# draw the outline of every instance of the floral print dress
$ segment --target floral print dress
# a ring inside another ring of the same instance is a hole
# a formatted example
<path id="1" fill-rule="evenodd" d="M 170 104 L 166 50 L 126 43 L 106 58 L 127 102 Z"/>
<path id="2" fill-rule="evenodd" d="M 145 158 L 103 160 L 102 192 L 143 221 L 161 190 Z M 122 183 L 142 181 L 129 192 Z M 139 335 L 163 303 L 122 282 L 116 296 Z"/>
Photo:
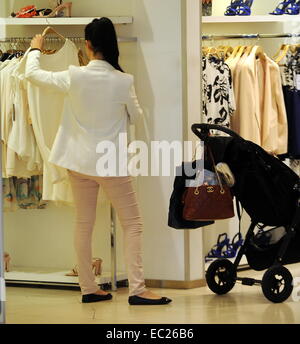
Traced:
<path id="1" fill-rule="evenodd" d="M 230 118 L 233 114 L 236 108 L 233 86 L 231 71 L 229 67 L 222 58 L 220 59 L 213 56 L 203 58 L 203 76 L 202 74 L 203 82 L 203 93 L 202 97 L 203 103 L 203 121 L 204 123 L 221 125 L 226 127 L 230 127 Z"/>

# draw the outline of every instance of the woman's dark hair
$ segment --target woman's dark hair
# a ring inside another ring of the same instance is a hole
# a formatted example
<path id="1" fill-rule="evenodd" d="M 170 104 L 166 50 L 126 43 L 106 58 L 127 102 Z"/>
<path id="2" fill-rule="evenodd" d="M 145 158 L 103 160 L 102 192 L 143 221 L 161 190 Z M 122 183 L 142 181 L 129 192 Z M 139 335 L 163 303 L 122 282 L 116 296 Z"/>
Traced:
<path id="1" fill-rule="evenodd" d="M 95 19 L 85 27 L 85 40 L 90 41 L 92 46 L 93 51 L 96 53 L 102 53 L 105 60 L 109 63 L 116 69 L 122 72 L 123 71 L 119 64 L 119 52 L 117 36 L 114 26 L 112 22 L 109 18 L 103 17 L 99 19 Z"/>

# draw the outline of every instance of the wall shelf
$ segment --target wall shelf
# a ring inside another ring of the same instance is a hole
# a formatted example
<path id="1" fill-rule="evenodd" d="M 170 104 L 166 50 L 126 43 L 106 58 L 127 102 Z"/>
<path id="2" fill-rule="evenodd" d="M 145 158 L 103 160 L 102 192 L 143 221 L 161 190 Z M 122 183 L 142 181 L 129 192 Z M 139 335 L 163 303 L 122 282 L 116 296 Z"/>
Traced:
<path id="1" fill-rule="evenodd" d="M 44 285 L 53 285 L 74 286 L 78 286 L 78 277 L 69 277 L 64 275 L 71 271 L 59 271 L 55 269 L 47 269 L 43 268 L 39 269 L 33 269 L 27 268 L 21 267 L 23 268 L 14 268 L 13 271 L 5 273 L 5 279 L 7 283 L 11 283 L 20 284 L 25 283 L 31 285 L 35 285 L 39 284 Z M 102 275 L 96 278 L 96 282 L 100 285 L 111 283 L 111 272 L 103 272 Z M 122 272 L 117 272 L 117 280 L 118 282 L 127 280 L 127 274 Z"/>
<path id="2" fill-rule="evenodd" d="M 15 26 L 22 25 L 86 25 L 92 21 L 96 17 L 75 17 L 67 18 L 62 18 L 0 18 L 0 23 L 6 25 L 17 25 Z M 133 17 L 125 16 L 116 16 L 114 17 L 109 17 L 115 25 L 128 24 L 133 24 Z"/>
<path id="3" fill-rule="evenodd" d="M 205 24 L 221 24 L 246 23 L 261 23 L 266 22 L 275 23 L 300 22 L 300 17 L 299 15 L 295 16 L 285 15 L 280 16 L 264 15 L 260 15 L 256 16 L 245 16 L 247 17 L 239 16 L 203 16 L 202 19 L 202 23 Z"/>

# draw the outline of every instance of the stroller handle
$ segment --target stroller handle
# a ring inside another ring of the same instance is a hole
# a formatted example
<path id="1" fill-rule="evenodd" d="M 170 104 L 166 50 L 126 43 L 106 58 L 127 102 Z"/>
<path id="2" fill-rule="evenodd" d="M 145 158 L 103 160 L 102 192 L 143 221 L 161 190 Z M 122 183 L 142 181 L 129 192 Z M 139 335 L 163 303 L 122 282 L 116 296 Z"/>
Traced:
<path id="1" fill-rule="evenodd" d="M 219 125 L 211 124 L 193 124 L 192 126 L 192 130 L 194 134 L 202 140 L 204 140 L 208 137 L 209 133 L 209 130 L 217 130 L 225 133 L 230 135 L 230 136 L 235 138 L 242 139 L 240 135 L 237 134 L 233 131 L 225 127 Z"/>

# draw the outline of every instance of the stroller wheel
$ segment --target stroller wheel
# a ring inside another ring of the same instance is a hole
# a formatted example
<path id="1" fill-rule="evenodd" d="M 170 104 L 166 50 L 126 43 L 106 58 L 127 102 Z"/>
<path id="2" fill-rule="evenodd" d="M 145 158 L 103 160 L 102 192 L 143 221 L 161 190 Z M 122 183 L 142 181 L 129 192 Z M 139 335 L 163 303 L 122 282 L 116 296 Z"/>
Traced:
<path id="1" fill-rule="evenodd" d="M 292 293 L 293 289 L 293 277 L 288 269 L 283 266 L 277 265 L 279 266 L 274 266 L 267 270 L 264 275 L 262 281 L 262 289 L 263 293 L 268 300 L 275 303 L 279 303 L 283 302 L 289 298 Z"/>
<path id="2" fill-rule="evenodd" d="M 208 286 L 215 294 L 222 295 L 227 294 L 235 286 L 236 280 L 236 272 L 233 263 L 227 259 L 219 259 L 211 263 L 206 273 L 206 279 Z"/>

